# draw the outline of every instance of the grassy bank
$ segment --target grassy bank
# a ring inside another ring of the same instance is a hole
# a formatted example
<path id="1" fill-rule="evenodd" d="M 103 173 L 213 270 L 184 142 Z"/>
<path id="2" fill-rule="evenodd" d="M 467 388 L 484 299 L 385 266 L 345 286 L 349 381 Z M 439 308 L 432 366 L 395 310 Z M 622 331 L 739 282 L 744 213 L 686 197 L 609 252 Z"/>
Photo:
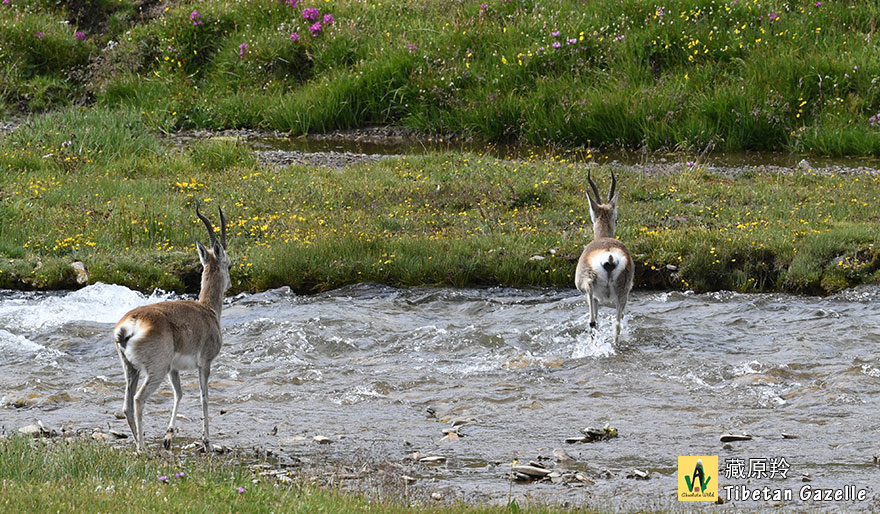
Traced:
<path id="1" fill-rule="evenodd" d="M 299 167 L 276 169 L 261 166 L 247 148 L 230 141 L 203 141 L 178 150 L 151 135 L 138 112 L 77 109 L 40 118 L 8 135 L 0 146 L 0 288 L 58 288 L 78 286 L 71 261 L 84 261 L 92 281 L 124 284 L 137 289 L 198 290 L 199 267 L 193 242 L 207 237 L 193 210 L 198 199 L 208 212 L 222 204 L 229 218 L 233 289 L 252 291 L 288 285 L 301 292 L 315 292 L 357 282 L 372 281 L 402 286 L 443 285 L 572 286 L 575 262 L 591 234 L 586 195 L 586 168 L 559 160 L 512 162 L 471 154 L 443 154 L 386 160 L 342 169 Z M 880 279 L 880 225 L 877 218 L 880 178 L 875 174 L 828 176 L 808 172 L 765 174 L 749 170 L 731 177 L 708 174 L 698 166 L 671 173 L 618 172 L 622 189 L 617 236 L 629 246 L 637 260 L 636 286 L 704 290 L 827 292 Z M 592 172 L 603 189 L 607 188 L 609 169 L 598 167 Z"/>
<path id="2" fill-rule="evenodd" d="M 380 123 L 402 125 L 429 132 L 466 134 L 480 140 L 683 149 L 792 150 L 828 154 L 880 154 L 880 50 L 875 41 L 880 9 L 876 3 L 754 0 L 709 2 L 700 0 L 602 2 L 519 0 L 440 2 L 430 1 L 312 0 L 169 1 L 106 0 L 82 3 L 15 0 L 1 6 L 0 27 L 0 108 L 10 115 L 84 103 L 135 109 L 153 130 L 253 127 L 303 133 Z M 305 9 L 319 9 L 319 17 L 307 20 Z"/>
<path id="3" fill-rule="evenodd" d="M 176 456 L 142 455 L 96 443 L 73 439 L 51 442 L 12 437 L 0 439 L 0 507 L 5 513 L 77 512 L 114 512 L 124 505 L 126 512 L 159 512 L 174 511 L 197 512 L 359 512 L 382 513 L 431 512 L 440 514 L 450 512 L 488 513 L 518 512 L 519 508 L 470 507 L 460 504 L 437 506 L 406 499 L 403 485 L 391 486 L 394 494 L 378 493 L 386 498 L 400 492 L 400 496 L 375 502 L 357 495 L 310 485 L 308 472 L 293 471 L 291 483 L 276 483 L 275 478 L 258 476 L 242 463 L 222 456 L 180 455 Z M 554 512 L 549 509 L 539 509 L 535 512 Z M 378 483 L 371 487 L 382 488 Z"/>

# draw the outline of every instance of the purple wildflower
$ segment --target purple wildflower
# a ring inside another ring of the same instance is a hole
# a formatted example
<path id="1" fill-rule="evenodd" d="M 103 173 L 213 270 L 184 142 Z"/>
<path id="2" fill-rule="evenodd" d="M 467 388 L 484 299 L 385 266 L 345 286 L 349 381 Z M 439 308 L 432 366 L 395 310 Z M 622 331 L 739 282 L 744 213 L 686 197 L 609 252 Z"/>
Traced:
<path id="1" fill-rule="evenodd" d="M 537 52 L 541 52 L 545 51 L 545 48 L 546 47 L 542 46 L 537 49 Z"/>
<path id="2" fill-rule="evenodd" d="M 246 489 L 244 487 L 239 486 L 237 489 L 238 493 L 241 494 L 245 493 Z"/>
<path id="3" fill-rule="evenodd" d="M 321 22 L 316 22 L 308 28 L 310 32 L 313 37 L 317 37 L 321 32 L 323 28 Z"/>
<path id="4" fill-rule="evenodd" d="M 556 38 L 560 37 L 561 33 L 560 31 L 553 31 L 552 33 L 551 31 L 551 36 L 555 38 Z"/>
<path id="5" fill-rule="evenodd" d="M 329 13 L 323 16 L 323 24 L 324 26 L 328 26 L 334 23 L 335 19 L 333 15 Z"/>
<path id="6" fill-rule="evenodd" d="M 297 6 L 298 2 L 298 0 L 286 0 L 285 3 L 286 4 L 293 8 L 294 8 Z"/>
<path id="7" fill-rule="evenodd" d="M 871 127 L 880 128 L 880 112 L 879 112 L 873 116 L 868 120 L 869 124 Z"/>
<path id="8" fill-rule="evenodd" d="M 775 21 L 778 17 L 776 13 L 775 12 L 771 12 L 770 14 L 769 12 L 768 19 L 771 21 Z"/>
<path id="9" fill-rule="evenodd" d="M 665 15 L 665 7 L 663 6 L 661 6 L 657 8 L 656 15 L 661 18 Z"/>
<path id="10" fill-rule="evenodd" d="M 2 3 L 4 5 L 8 5 L 10 4 L 10 0 L 3 0 Z"/>
<path id="11" fill-rule="evenodd" d="M 569 38 L 565 41 L 567 41 L 567 44 L 572 45 L 576 44 L 578 40 L 576 39 L 578 38 Z"/>
<path id="12" fill-rule="evenodd" d="M 625 38 L 625 35 L 618 35 L 612 40 L 615 42 L 622 40 Z"/>
<path id="13" fill-rule="evenodd" d="M 193 10 L 191 14 L 190 15 L 190 19 L 194 26 L 197 26 L 203 24 L 200 13 L 197 12 L 199 11 Z"/>
<path id="14" fill-rule="evenodd" d="M 408 51 L 408 52 L 413 53 L 418 49 L 417 45 L 416 45 L 412 43 L 407 43 L 406 47 Z"/>
<path id="15" fill-rule="evenodd" d="M 239 45 L 239 55 L 242 60 L 248 48 L 248 44 L 247 43 L 243 43 Z"/>
<path id="16" fill-rule="evenodd" d="M 821 7 L 822 3 L 821 1 L 817 1 L 815 4 L 815 7 Z"/>
<path id="17" fill-rule="evenodd" d="M 557 42 L 553 42 L 552 45 L 554 49 L 558 49 L 562 46 L 560 42 L 556 41 Z"/>
<path id="18" fill-rule="evenodd" d="M 320 17 L 320 11 L 316 8 L 305 8 L 302 13 L 303 18 L 310 21 L 317 21 Z"/>
<path id="19" fill-rule="evenodd" d="M 290 34 L 290 38 L 292 42 L 296 42 L 300 39 L 300 35 L 296 32 Z"/>
<path id="20" fill-rule="evenodd" d="M 38 38 L 38 39 L 42 40 L 45 36 L 44 32 L 40 31 L 42 32 L 38 32 L 34 33 L 34 37 Z"/>
<path id="21" fill-rule="evenodd" d="M 79 31 L 76 31 L 74 35 L 75 39 L 76 39 L 79 41 L 85 41 L 86 37 L 86 36 L 83 32 Z"/>
<path id="22" fill-rule="evenodd" d="M 160 483 L 167 483 L 169 480 L 168 476 L 163 475 L 158 477 L 157 480 Z"/>
<path id="23" fill-rule="evenodd" d="M 64 148 L 68 147 L 72 145 L 72 140 L 68 140 L 61 143 L 61 147 Z"/>
<path id="24" fill-rule="evenodd" d="M 488 4 L 486 3 L 482 3 L 480 6 L 480 12 L 481 16 L 487 9 L 488 11 Z"/>
<path id="25" fill-rule="evenodd" d="M 692 161 L 687 161 L 686 164 L 686 166 L 690 167 L 694 167 L 696 164 L 696 162 Z"/>
<path id="26" fill-rule="evenodd" d="M 182 478 L 185 476 L 185 472 L 182 471 L 175 474 L 174 477 L 180 479 L 178 478 Z"/>

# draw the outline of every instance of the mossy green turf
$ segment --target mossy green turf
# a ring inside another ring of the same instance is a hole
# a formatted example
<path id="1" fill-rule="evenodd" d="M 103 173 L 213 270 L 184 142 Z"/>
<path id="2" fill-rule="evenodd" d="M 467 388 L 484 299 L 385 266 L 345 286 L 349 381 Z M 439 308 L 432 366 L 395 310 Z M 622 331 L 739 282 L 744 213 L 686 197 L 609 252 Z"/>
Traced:
<path id="1" fill-rule="evenodd" d="M 676 0 L 659 3 L 630 0 L 610 2 L 511 0 L 450 2 L 389 0 L 301 0 L 295 8 L 276 0 L 144 3 L 133 0 L 104 0 L 80 4 L 37 0 L 16 0 L 0 8 L 0 110 L 33 112 L 83 102 L 139 111 L 153 130 L 250 127 L 304 133 L 379 123 L 402 125 L 429 132 L 466 134 L 479 140 L 678 149 L 792 150 L 826 154 L 880 154 L 880 128 L 868 121 L 880 111 L 880 50 L 874 39 L 880 16 L 880 3 L 862 2 Z M 317 8 L 336 19 L 313 36 L 302 9 Z M 73 35 L 79 29 L 86 37 L 82 42 Z"/>
<path id="2" fill-rule="evenodd" d="M 425 505 L 422 500 L 407 499 L 404 485 L 372 483 L 368 493 L 383 499 L 378 500 L 330 489 L 322 489 L 309 484 L 309 470 L 291 470 L 292 484 L 276 484 L 274 478 L 259 478 L 240 461 L 221 456 L 208 457 L 196 455 L 174 457 L 142 454 L 101 444 L 72 439 L 47 443 L 14 436 L 0 438 L 0 508 L 4 513 L 89 512 L 158 512 L 216 513 L 221 512 L 256 513 L 282 512 L 329 513 L 357 512 L 382 513 L 428 512 L 440 514 L 462 512 L 487 514 L 519 511 L 515 504 L 508 508 L 472 506 L 457 503 L 446 506 Z M 548 508 L 537 508 L 532 512 L 558 512 Z M 158 477 L 167 477 L 167 481 L 160 481 Z"/>
<path id="3" fill-rule="evenodd" d="M 0 288 L 60 288 L 77 286 L 71 261 L 83 260 L 93 281 L 116 283 L 147 291 L 156 288 L 195 292 L 199 284 L 199 265 L 193 242 L 208 239 L 194 212 L 196 200 L 217 221 L 215 206 L 223 205 L 229 222 L 233 291 L 255 291 L 288 285 L 301 292 L 317 292 L 357 282 L 372 281 L 401 286 L 434 285 L 572 286 L 575 261 L 592 235 L 586 195 L 586 166 L 557 159 L 512 162 L 474 154 L 441 154 L 391 159 L 339 169 L 298 166 L 280 169 L 262 166 L 249 149 L 232 141 L 205 140 L 180 149 L 151 135 L 138 112 L 98 109 L 75 109 L 41 117 L 9 134 L 0 144 Z M 630 248 L 637 262 L 636 287 L 824 293 L 880 279 L 878 204 L 880 177 L 876 174 L 820 175 L 809 172 L 767 174 L 748 170 L 734 176 L 709 175 L 699 166 L 673 173 L 647 174 L 628 169 L 617 171 L 621 194 L 617 235 Z M 599 166 L 591 172 L 603 190 L 609 186 L 609 168 Z"/>

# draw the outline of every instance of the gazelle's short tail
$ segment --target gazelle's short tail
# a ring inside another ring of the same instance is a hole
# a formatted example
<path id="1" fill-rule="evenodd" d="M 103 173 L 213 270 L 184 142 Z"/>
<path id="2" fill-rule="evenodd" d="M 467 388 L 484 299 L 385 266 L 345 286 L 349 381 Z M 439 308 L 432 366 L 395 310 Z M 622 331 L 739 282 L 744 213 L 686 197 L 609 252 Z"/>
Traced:
<path id="1" fill-rule="evenodd" d="M 617 263 L 614 258 L 613 254 L 609 252 L 608 255 L 608 260 L 602 264 L 602 268 L 610 275 L 614 270 L 617 266 Z"/>
<path id="2" fill-rule="evenodd" d="M 127 344 L 133 335 L 127 331 L 125 326 L 121 326 L 115 331 L 114 336 L 114 342 L 122 348 L 123 350 L 126 349 Z"/>

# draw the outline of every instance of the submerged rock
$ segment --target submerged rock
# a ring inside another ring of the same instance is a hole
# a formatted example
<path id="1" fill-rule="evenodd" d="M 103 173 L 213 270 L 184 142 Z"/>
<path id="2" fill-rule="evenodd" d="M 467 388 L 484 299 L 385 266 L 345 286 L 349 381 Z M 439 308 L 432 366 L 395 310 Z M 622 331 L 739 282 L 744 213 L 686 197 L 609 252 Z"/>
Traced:
<path id="1" fill-rule="evenodd" d="M 530 465 L 515 465 L 510 468 L 515 473 L 519 473 L 531 477 L 542 478 L 549 475 L 551 472 L 551 470 L 541 467 Z"/>
<path id="2" fill-rule="evenodd" d="M 725 443 L 728 442 L 745 441 L 752 440 L 752 436 L 745 434 L 725 434 L 720 437 L 720 441 Z"/>
<path id="3" fill-rule="evenodd" d="M 562 448 L 558 448 L 553 450 L 553 454 L 559 462 L 572 462 L 576 460 L 568 454 Z"/>
<path id="4" fill-rule="evenodd" d="M 628 473 L 626 477 L 631 479 L 642 480 L 649 480 L 650 476 L 647 472 L 636 469 L 634 469 L 629 473 Z"/>
<path id="5" fill-rule="evenodd" d="M 38 423 L 19 428 L 19 433 L 29 436 L 34 437 L 53 437 L 57 436 L 57 432 L 53 429 L 45 427 L 42 422 L 38 422 Z"/>
<path id="6" fill-rule="evenodd" d="M 618 432 L 616 428 L 612 427 L 607 423 L 603 428 L 599 428 L 590 426 L 586 427 L 582 431 L 585 435 L 582 442 L 591 442 L 607 440 L 618 437 Z M 570 438 L 565 441 L 568 442 L 576 442 L 574 438 Z"/>
<path id="7" fill-rule="evenodd" d="M 108 433 L 117 439 L 126 439 L 129 437 L 128 434 L 112 429 L 110 429 Z"/>

